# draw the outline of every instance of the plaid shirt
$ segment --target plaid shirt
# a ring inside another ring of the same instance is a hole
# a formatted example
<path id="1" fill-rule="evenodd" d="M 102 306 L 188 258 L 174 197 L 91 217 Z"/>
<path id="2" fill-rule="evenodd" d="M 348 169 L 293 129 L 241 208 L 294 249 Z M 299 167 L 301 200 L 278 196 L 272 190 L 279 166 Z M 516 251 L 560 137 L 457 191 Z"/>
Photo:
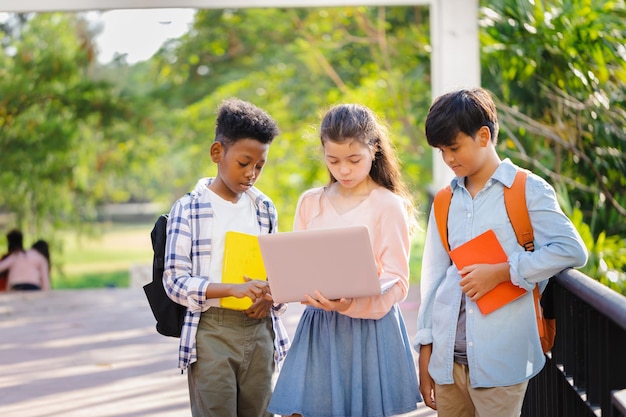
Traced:
<path id="1" fill-rule="evenodd" d="M 166 292 L 172 300 L 187 307 L 180 339 L 179 352 L 179 368 L 184 369 L 197 360 L 196 345 L 196 334 L 202 312 L 208 310 L 206 291 L 209 284 L 208 275 L 211 253 L 211 240 L 214 215 L 207 187 L 212 181 L 211 177 L 199 180 L 194 190 L 176 201 L 169 214 L 165 255 L 165 267 L 163 279 Z M 256 213 L 262 234 L 277 232 L 277 211 L 271 200 L 254 187 L 246 192 L 256 206 Z M 271 315 L 275 335 L 274 344 L 274 359 L 278 370 L 290 346 L 288 335 L 279 317 L 286 309 L 285 303 L 272 306 Z"/>

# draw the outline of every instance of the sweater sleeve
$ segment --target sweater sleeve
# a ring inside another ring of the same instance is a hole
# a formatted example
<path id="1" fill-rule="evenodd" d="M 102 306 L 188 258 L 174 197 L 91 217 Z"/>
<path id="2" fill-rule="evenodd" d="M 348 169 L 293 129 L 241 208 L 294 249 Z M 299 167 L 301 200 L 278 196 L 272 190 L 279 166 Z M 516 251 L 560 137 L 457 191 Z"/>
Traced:
<path id="1" fill-rule="evenodd" d="M 7 255 L 4 259 L 0 260 L 0 272 L 3 272 L 11 268 L 15 258 L 15 256 Z"/>
<path id="2" fill-rule="evenodd" d="M 296 208 L 293 229 L 295 231 L 308 229 L 307 225 L 310 220 L 319 214 L 320 201 L 323 191 L 322 187 L 315 189 L 311 189 L 303 193 L 300 197 L 297 204 Z"/>
<path id="3" fill-rule="evenodd" d="M 374 204 L 378 207 L 373 208 L 378 213 L 375 217 L 375 225 L 371 225 L 370 234 L 372 241 L 376 260 L 379 266 L 379 276 L 380 280 L 399 279 L 396 283 L 381 295 L 366 297 L 354 298 L 349 308 L 342 313 L 353 318 L 380 319 L 389 312 L 393 305 L 404 300 L 407 296 L 409 284 L 409 261 L 410 247 L 409 224 L 405 201 L 395 195 L 396 198 L 386 200 L 376 199 Z"/>
<path id="4" fill-rule="evenodd" d="M 39 275 L 41 280 L 41 286 L 42 290 L 47 291 L 51 290 L 51 286 L 49 273 L 50 267 L 49 269 L 49 264 L 46 258 L 38 253 L 34 254 L 38 258 L 37 263 L 37 267 L 39 271 Z"/>

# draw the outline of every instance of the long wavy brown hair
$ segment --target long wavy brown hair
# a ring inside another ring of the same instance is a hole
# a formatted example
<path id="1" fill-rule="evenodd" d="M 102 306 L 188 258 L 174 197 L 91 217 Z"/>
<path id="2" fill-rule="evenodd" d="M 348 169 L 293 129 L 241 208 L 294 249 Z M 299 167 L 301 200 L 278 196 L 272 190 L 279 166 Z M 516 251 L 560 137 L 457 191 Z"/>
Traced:
<path id="1" fill-rule="evenodd" d="M 396 151 L 391 142 L 387 125 L 368 107 L 358 104 L 341 104 L 330 108 L 322 118 L 320 133 L 320 137 L 322 145 L 327 141 L 338 143 L 346 141 L 355 141 L 369 147 L 373 154 L 374 158 L 369 175 L 375 182 L 402 197 L 406 200 L 412 234 L 416 226 L 416 208 L 411 194 L 401 175 L 400 164 Z M 329 170 L 330 184 L 337 181 Z"/>

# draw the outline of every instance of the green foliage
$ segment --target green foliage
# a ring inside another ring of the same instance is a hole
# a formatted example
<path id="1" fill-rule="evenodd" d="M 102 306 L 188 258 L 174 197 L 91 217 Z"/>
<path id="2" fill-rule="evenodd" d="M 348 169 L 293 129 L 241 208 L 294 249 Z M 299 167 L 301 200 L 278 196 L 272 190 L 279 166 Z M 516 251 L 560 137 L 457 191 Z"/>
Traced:
<path id="1" fill-rule="evenodd" d="M 596 238 L 592 235 L 590 227 L 584 223 L 582 213 L 579 209 L 575 209 L 570 217 L 572 221 L 582 237 L 589 253 L 589 259 L 587 265 L 580 270 L 587 275 L 594 278 L 610 288 L 626 296 L 626 239 L 615 236 L 608 236 L 603 232 Z"/>
<path id="2" fill-rule="evenodd" d="M 322 163 L 317 129 L 322 111 L 339 102 L 358 102 L 371 106 L 390 126 L 393 139 L 403 161 L 407 180 L 415 191 L 415 200 L 423 201 L 430 178 L 430 153 L 425 151 L 421 124 L 430 103 L 428 74 L 429 70 L 427 8 L 387 8 L 355 7 L 326 9 L 206 10 L 198 12 L 192 31 L 164 49 L 154 61 L 153 74 L 159 74 L 154 83 L 161 85 L 154 93 L 171 108 L 187 103 L 183 110 L 170 113 L 161 126 L 170 132 L 172 151 L 167 154 L 168 169 L 175 171 L 175 191 L 170 200 L 189 190 L 199 177 L 214 173 L 207 151 L 213 139 L 215 111 L 222 99 L 233 95 L 265 108 L 278 122 L 282 132 L 271 147 L 269 160 L 257 185 L 272 198 L 280 209 L 280 229 L 291 230 L 297 198 L 304 189 L 325 184 L 329 177 Z M 187 87 L 195 90 L 191 95 L 186 92 Z"/>
<path id="3" fill-rule="evenodd" d="M 576 226 L 584 237 L 590 253 L 590 259 L 584 272 L 624 294 L 624 252 L 626 227 L 626 171 L 626 53 L 626 7 L 624 1 L 562 0 L 537 1 L 519 0 L 487 1 L 481 11 L 481 34 L 483 78 L 485 86 L 497 95 L 501 126 L 499 147 L 502 154 L 533 170 L 550 181 L 565 200 L 572 202 Z"/>
<path id="4" fill-rule="evenodd" d="M 98 146 L 107 142 L 106 129 L 116 120 L 128 117 L 126 105 L 115 96 L 107 83 L 92 80 L 87 76 L 93 53 L 89 37 L 82 29 L 81 21 L 71 14 L 40 14 L 15 19 L 16 26 L 6 25 L 2 28 L 5 32 L 0 51 L 0 148 L 2 152 L 2 169 L 0 173 L 0 207 L 17 215 L 16 225 L 25 231 L 45 235 L 66 224 L 74 224 L 94 217 L 99 188 L 106 179 L 93 174 L 103 174 L 108 167 L 100 162 L 112 145 Z"/>
<path id="5" fill-rule="evenodd" d="M 490 2 L 481 9 L 481 40 L 484 84 L 502 100 L 499 104 L 502 124 L 501 150 L 524 165 L 537 170 L 554 184 L 566 186 L 570 196 L 580 208 L 595 238 L 604 232 L 609 235 L 623 235 L 626 231 L 626 154 L 623 149 L 626 138 L 626 29 L 626 8 L 624 1 L 558 0 L 530 2 L 526 0 L 502 0 Z"/>
<path id="6" fill-rule="evenodd" d="M 257 185 L 275 201 L 280 211 L 279 229 L 290 231 L 298 195 L 307 188 L 325 184 L 329 176 L 321 160 L 318 132 L 320 116 L 327 107 L 340 102 L 366 103 L 388 123 L 409 184 L 422 211 L 426 213 L 427 189 L 431 181 L 432 158 L 423 136 L 423 122 L 431 102 L 429 18 L 428 7 L 362 7 L 198 10 L 191 32 L 167 43 L 151 61 L 130 66 L 121 59 L 105 67 L 96 66 L 91 37 L 79 15 L 65 14 L 14 15 L 0 25 L 0 80 L 0 209 L 16 214 L 16 224 L 29 232 L 50 237 L 58 248 L 64 243 L 49 234 L 60 229 L 84 230 L 96 216 L 98 204 L 114 202 L 159 201 L 165 208 L 193 187 L 198 178 L 216 174 L 207 152 L 213 139 L 215 112 L 222 99 L 235 95 L 267 110 L 278 122 L 282 132 L 271 147 L 269 161 Z M 499 97 L 501 131 L 498 151 L 550 180 L 564 200 L 573 202 L 571 212 L 592 256 L 585 272 L 616 289 L 623 283 L 626 204 L 626 127 L 626 13 L 623 1 L 563 0 L 496 0 L 483 3 L 480 14 L 483 85 Z M 418 275 L 422 249 L 412 249 L 412 276 Z"/>

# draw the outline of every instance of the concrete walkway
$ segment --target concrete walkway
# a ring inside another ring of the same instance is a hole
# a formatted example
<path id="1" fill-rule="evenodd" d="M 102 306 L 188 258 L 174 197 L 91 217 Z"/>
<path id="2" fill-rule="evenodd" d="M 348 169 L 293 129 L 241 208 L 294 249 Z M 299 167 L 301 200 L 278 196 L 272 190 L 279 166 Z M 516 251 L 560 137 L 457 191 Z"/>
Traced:
<path id="1" fill-rule="evenodd" d="M 0 293 L 0 417 L 190 417 L 186 377 L 177 368 L 178 339 L 161 336 L 154 330 L 154 321 L 141 287 L 125 289 L 71 290 L 56 290 L 49 293 Z M 417 297 L 411 294 L 401 306 L 411 338 L 415 333 L 417 306 Z M 284 322 L 292 335 L 303 307 L 298 304 L 291 304 Z M 420 409 L 403 417 L 436 416 L 435 412 L 420 404 Z"/>

